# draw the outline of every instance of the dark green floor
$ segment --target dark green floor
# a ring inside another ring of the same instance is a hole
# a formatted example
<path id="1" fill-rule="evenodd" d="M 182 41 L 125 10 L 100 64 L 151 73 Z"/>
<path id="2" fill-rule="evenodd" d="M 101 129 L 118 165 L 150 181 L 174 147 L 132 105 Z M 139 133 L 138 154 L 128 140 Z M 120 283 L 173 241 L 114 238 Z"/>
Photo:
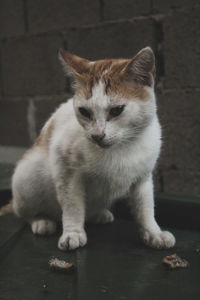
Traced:
<path id="1" fill-rule="evenodd" d="M 69 299 L 86 300 L 114 299 L 143 300 L 188 299 L 193 300 L 200 299 L 200 254 L 194 250 L 200 247 L 200 233 L 194 231 L 172 230 L 177 239 L 177 247 L 171 250 L 160 251 L 147 248 L 141 244 L 135 232 L 133 222 L 126 220 L 117 220 L 111 225 L 87 226 L 88 244 L 82 249 L 72 252 L 63 253 L 57 249 L 57 242 L 59 234 L 47 238 L 34 236 L 28 227 L 24 225 L 11 215 L 0 218 L 0 300 L 54 299 L 59 300 Z M 74 262 L 77 268 L 72 275 L 51 272 L 48 267 L 48 260 L 52 256 Z M 164 256 L 176 253 L 190 262 L 190 268 L 171 271 L 167 270 L 161 261 Z M 43 284 L 47 285 L 47 289 L 43 289 Z"/>

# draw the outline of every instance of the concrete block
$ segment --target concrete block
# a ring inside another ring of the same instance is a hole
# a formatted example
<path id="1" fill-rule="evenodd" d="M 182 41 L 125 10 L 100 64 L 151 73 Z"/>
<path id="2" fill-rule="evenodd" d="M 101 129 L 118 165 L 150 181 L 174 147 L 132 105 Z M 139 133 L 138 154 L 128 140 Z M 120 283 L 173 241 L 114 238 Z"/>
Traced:
<path id="1" fill-rule="evenodd" d="M 22 156 L 26 150 L 26 148 L 18 147 L 14 147 L 2 146 L 1 144 L 0 149 L 0 191 L 4 190 L 9 190 L 11 187 L 11 178 L 15 167 L 17 162 Z M 3 200 L 2 198 L 0 201 Z"/>
<path id="2" fill-rule="evenodd" d="M 30 32 L 46 32 L 54 30 L 61 30 L 65 28 L 72 27 L 76 27 L 88 24 L 93 24 L 98 22 L 100 18 L 100 5 L 98 0 L 83 0 L 79 1 L 69 0 L 32 0 L 27 0 L 28 14 L 29 26 Z"/>
<path id="3" fill-rule="evenodd" d="M 197 0 L 175 0 L 177 1 L 172 0 L 164 1 L 156 0 L 152 0 L 152 5 L 153 13 L 164 13 L 162 14 L 168 13 L 171 11 L 169 10 L 187 9 L 193 7 L 198 4 L 199 4 L 199 1 Z"/>
<path id="4" fill-rule="evenodd" d="M 29 37 L 23 39 L 5 41 L 2 47 L 2 62 L 3 84 L 3 91 L 5 96 L 16 96 L 20 95 L 24 96 L 26 95 L 30 96 L 35 95 L 47 95 L 63 93 L 65 90 L 65 79 L 58 57 L 58 50 L 62 45 L 62 40 L 60 36 L 55 35 L 51 36 Z"/>
<path id="5" fill-rule="evenodd" d="M 149 0 L 139 1 L 141 0 L 136 0 L 132 1 L 128 0 L 120 1 L 122 0 L 104 0 L 104 19 L 107 20 L 111 20 L 129 18 L 136 17 L 134 16 L 146 15 L 150 14 L 151 10 L 151 1 Z"/>
<path id="6" fill-rule="evenodd" d="M 23 100 L 21 101 L 1 101 L 0 104 L 0 143 L 1 145 L 5 145 L 26 146 L 30 144 L 29 136 L 28 134 L 27 111 L 27 102 Z"/>
<path id="7" fill-rule="evenodd" d="M 200 20 L 199 16 L 200 12 L 200 6 L 193 9 L 174 13 L 172 16 L 165 18 L 163 29 L 164 35 L 163 50 L 165 62 L 165 71 L 164 84 L 166 88 L 170 88 L 179 86 L 182 87 L 199 87 L 200 67 L 200 54 L 199 50 L 200 46 L 199 32 L 200 24 Z"/>
<path id="8" fill-rule="evenodd" d="M 186 193 L 191 188 L 191 192 L 197 191 L 195 183 L 193 185 L 194 190 L 192 190 L 192 182 L 195 182 L 195 176 L 200 173 L 200 121 L 199 117 L 200 105 L 200 91 L 186 91 L 176 90 L 172 91 L 166 92 L 157 96 L 158 109 L 160 120 L 162 127 L 163 145 L 160 158 L 158 162 L 158 166 L 162 171 L 164 179 L 164 192 L 175 193 L 176 182 L 178 192 L 178 187 L 183 186 L 188 182 L 188 187 L 182 192 Z M 189 173 L 192 176 L 189 181 Z M 170 190 L 172 185 L 174 188 Z M 171 184 L 170 181 L 170 175 L 171 177 Z"/>
<path id="9" fill-rule="evenodd" d="M 1 0 L 0 3 L 0 37 L 6 37 L 15 36 L 19 35 L 24 34 L 25 30 L 24 13 L 24 4 L 23 6 L 24 1 L 22 0 Z"/>
<path id="10" fill-rule="evenodd" d="M 200 179 L 200 172 L 192 170 L 164 170 L 163 174 L 164 176 L 164 192 L 176 195 L 192 197 L 193 196 L 200 196 L 200 183 L 199 185 Z"/>
<path id="11" fill-rule="evenodd" d="M 68 40 L 68 47 L 69 51 L 86 58 L 93 60 L 107 58 L 111 58 L 132 57 L 142 48 L 149 45 L 155 49 L 155 44 L 154 23 L 150 20 L 140 20 L 138 21 L 117 23 L 113 24 L 108 24 L 94 28 L 85 28 L 77 30 L 70 31 L 67 38 Z"/>

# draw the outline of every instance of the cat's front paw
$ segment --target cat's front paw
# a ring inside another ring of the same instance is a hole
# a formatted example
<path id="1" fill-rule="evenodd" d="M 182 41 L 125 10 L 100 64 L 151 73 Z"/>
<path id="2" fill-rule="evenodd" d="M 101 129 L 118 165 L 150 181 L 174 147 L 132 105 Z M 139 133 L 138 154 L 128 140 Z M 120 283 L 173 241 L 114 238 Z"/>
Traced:
<path id="1" fill-rule="evenodd" d="M 162 249 L 166 249 L 170 248 L 174 246 L 176 241 L 174 235 L 167 231 L 161 231 L 156 233 L 146 230 L 142 233 L 142 237 L 145 244 L 153 248 Z"/>
<path id="2" fill-rule="evenodd" d="M 83 247 L 87 242 L 87 236 L 84 230 L 80 230 L 82 231 L 73 231 L 65 233 L 63 233 L 59 240 L 58 244 L 58 248 L 64 251 L 70 249 L 68 250 L 73 250 L 79 247 Z"/>

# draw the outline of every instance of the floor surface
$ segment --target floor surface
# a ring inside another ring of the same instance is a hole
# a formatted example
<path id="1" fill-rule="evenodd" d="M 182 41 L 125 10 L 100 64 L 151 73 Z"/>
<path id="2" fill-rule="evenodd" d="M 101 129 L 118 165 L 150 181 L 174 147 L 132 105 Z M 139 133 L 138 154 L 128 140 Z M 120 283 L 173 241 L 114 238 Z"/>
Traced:
<path id="1" fill-rule="evenodd" d="M 177 243 L 175 249 L 159 251 L 147 248 L 140 241 L 135 231 L 133 222 L 129 220 L 116 220 L 112 225 L 90 225 L 86 228 L 88 235 L 88 243 L 84 248 L 71 252 L 62 252 L 56 247 L 60 232 L 50 237 L 42 237 L 34 236 L 26 225 L 12 215 L 8 215 L 0 218 L 0 300 L 34 300 L 46 299 L 65 300 L 69 299 L 86 300 L 126 300 L 147 300 L 156 299 L 167 300 L 188 299 L 193 300 L 200 299 L 200 252 L 196 249 L 200 249 L 200 233 L 194 231 L 172 230 L 176 237 Z M 53 256 L 72 262 L 76 265 L 76 270 L 70 274 L 52 272 L 48 266 L 48 260 Z M 177 269 L 170 272 L 162 263 L 162 258 L 173 253 L 187 259 L 191 266 L 187 269 Z"/>

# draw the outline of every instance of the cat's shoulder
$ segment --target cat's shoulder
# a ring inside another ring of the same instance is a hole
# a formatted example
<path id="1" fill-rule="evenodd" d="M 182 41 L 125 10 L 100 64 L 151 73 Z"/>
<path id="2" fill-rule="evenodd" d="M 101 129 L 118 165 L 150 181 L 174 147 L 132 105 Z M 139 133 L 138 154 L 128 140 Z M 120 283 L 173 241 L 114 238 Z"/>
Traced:
<path id="1" fill-rule="evenodd" d="M 46 122 L 41 130 L 39 135 L 35 142 L 34 147 L 41 147 L 47 149 L 48 149 L 49 145 L 50 144 L 52 139 L 56 136 L 58 136 L 58 133 L 63 131 L 63 129 L 68 128 L 69 132 L 74 126 L 78 124 L 77 119 L 76 119 L 73 107 L 73 97 L 66 102 L 61 104 L 56 110 L 49 118 Z"/>

